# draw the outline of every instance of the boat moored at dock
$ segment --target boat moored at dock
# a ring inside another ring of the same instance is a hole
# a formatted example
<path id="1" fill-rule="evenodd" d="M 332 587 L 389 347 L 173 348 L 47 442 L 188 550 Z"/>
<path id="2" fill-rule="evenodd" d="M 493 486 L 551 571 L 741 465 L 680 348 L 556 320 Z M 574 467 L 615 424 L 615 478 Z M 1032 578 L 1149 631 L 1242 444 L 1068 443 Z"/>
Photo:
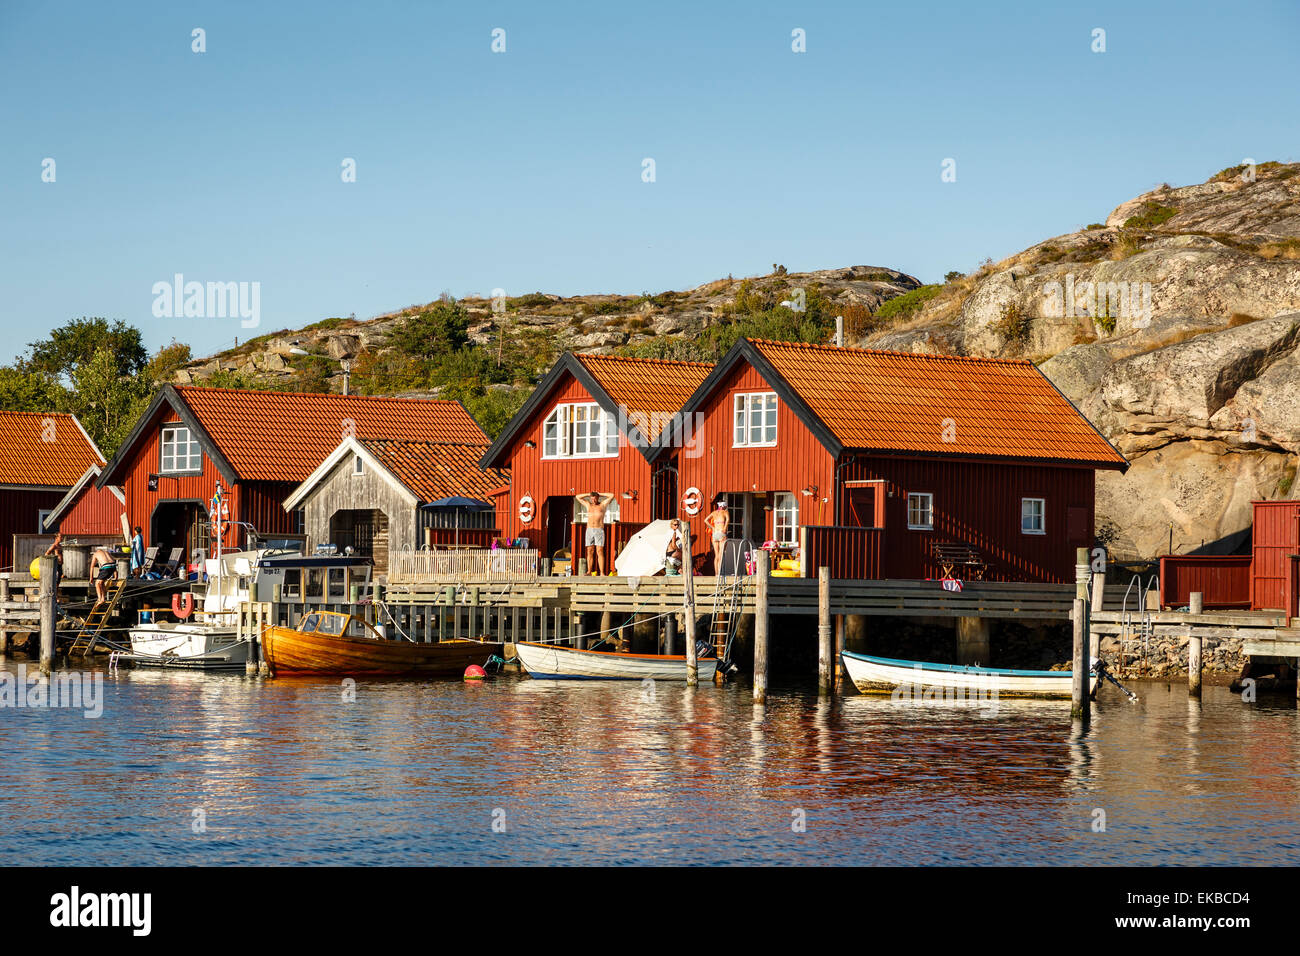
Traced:
<path id="1" fill-rule="evenodd" d="M 515 646 L 519 661 L 531 677 L 538 679 L 562 679 L 687 680 L 687 658 L 681 655 L 657 655 L 574 649 L 553 644 L 519 642 Z M 699 681 L 712 680 L 717 669 L 717 659 L 710 657 L 701 657 L 697 660 Z"/>
<path id="2" fill-rule="evenodd" d="M 1025 670 L 944 664 L 885 658 L 844 651 L 842 657 L 848 676 L 857 689 L 864 693 L 891 692 L 899 688 L 917 688 L 954 693 L 972 699 L 994 699 L 1004 697 L 1053 697 L 1070 698 L 1072 689 L 1072 670 Z M 1096 692 L 1097 676 L 1089 674 L 1089 694 Z"/>
<path id="3" fill-rule="evenodd" d="M 304 615 L 298 627 L 269 627 L 262 634 L 263 657 L 273 676 L 306 675 L 329 675 L 352 676 L 461 675 L 470 664 L 483 665 L 492 655 L 500 655 L 503 644 L 465 640 L 455 640 L 426 643 L 385 637 L 372 625 L 355 615 L 326 611 L 313 611 Z"/>

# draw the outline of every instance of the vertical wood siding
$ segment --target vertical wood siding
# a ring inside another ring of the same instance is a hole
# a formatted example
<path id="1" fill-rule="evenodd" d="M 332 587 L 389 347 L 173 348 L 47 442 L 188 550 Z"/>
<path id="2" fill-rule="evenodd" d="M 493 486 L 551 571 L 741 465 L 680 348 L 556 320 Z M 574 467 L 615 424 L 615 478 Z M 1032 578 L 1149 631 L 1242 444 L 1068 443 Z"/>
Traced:
<path id="1" fill-rule="evenodd" d="M 60 520 L 58 530 L 65 535 L 121 535 L 121 516 L 127 508 L 108 488 L 98 489 L 91 480 Z"/>
<path id="2" fill-rule="evenodd" d="M 1094 531 L 1094 473 L 1091 469 L 1010 463 L 880 457 L 858 453 L 856 460 L 842 469 L 839 496 L 844 500 L 843 481 L 883 479 L 885 520 L 882 575 L 891 578 L 936 578 L 941 571 L 931 554 L 935 542 L 965 544 L 978 549 L 988 565 L 987 580 L 1067 583 L 1073 580 L 1076 547 L 1092 547 Z M 909 492 L 933 494 L 933 529 L 927 530 L 908 529 L 907 500 Z M 1044 535 L 1024 534 L 1021 530 L 1021 498 L 1045 499 Z M 1069 528 L 1070 508 L 1076 509 L 1075 528 Z"/>
<path id="3" fill-rule="evenodd" d="M 28 535 L 42 533 L 39 527 L 39 511 L 53 509 L 67 492 L 67 488 L 48 491 L 28 490 L 0 490 L 0 569 L 12 570 L 14 552 L 13 539 L 14 534 Z"/>
<path id="4" fill-rule="evenodd" d="M 643 455 L 621 435 L 618 457 L 543 459 L 542 425 L 557 403 L 594 401 L 577 380 L 568 375 L 549 399 L 522 428 L 507 451 L 511 477 L 510 495 L 497 499 L 504 512 L 500 516 L 502 534 L 507 537 L 528 537 L 535 547 L 544 548 L 547 537 L 544 525 L 547 499 L 551 497 L 571 497 L 594 490 L 618 495 L 621 523 L 641 526 L 650 520 L 652 508 L 651 467 Z M 519 517 L 518 503 L 526 495 L 534 500 L 534 516 L 525 524 Z M 635 500 L 621 497 L 630 489 L 638 494 Z M 524 446 L 530 439 L 537 446 L 530 449 Z"/>
<path id="5" fill-rule="evenodd" d="M 745 362 L 724 379 L 701 409 L 701 417 L 689 423 L 693 440 L 676 454 L 678 500 L 676 514 L 689 521 L 697 555 L 708 547 L 703 520 L 722 493 L 767 494 L 767 505 L 773 505 L 773 492 L 790 492 L 800 500 L 800 524 L 827 525 L 834 523 L 831 493 L 834 464 L 832 456 L 780 398 L 777 403 L 777 446 L 769 448 L 733 448 L 733 396 L 738 392 L 773 390 L 755 370 Z M 761 541 L 774 537 L 774 512 L 760 510 L 753 513 L 753 537 Z M 692 487 L 699 489 L 703 497 L 699 515 L 689 516 L 681 506 L 681 497 Z M 816 496 L 801 496 L 800 490 L 811 485 L 817 486 Z"/>
<path id="6" fill-rule="evenodd" d="M 1288 555 L 1300 551 L 1300 501 L 1253 502 L 1251 586 L 1251 605 L 1252 609 L 1283 610 L 1286 602 L 1286 578 L 1288 571 Z"/>

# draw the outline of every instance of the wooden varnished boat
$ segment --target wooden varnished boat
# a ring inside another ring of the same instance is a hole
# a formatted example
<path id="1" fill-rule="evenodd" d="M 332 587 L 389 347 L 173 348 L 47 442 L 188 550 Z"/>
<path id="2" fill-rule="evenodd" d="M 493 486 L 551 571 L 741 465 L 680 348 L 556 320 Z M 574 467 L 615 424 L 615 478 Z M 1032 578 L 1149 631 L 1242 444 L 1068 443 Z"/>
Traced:
<path id="1" fill-rule="evenodd" d="M 314 611 L 305 615 L 297 628 L 281 627 L 266 628 L 262 637 L 263 656 L 275 676 L 324 674 L 354 676 L 459 675 L 471 664 L 484 665 L 492 655 L 499 655 L 503 649 L 501 644 L 459 640 L 430 643 L 422 643 L 386 638 L 361 618 L 336 612 Z"/>

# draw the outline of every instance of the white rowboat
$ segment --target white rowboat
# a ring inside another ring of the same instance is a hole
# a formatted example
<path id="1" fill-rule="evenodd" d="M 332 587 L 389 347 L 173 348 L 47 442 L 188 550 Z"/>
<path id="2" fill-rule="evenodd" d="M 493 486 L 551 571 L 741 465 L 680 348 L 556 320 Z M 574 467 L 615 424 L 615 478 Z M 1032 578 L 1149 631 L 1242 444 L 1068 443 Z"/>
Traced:
<path id="1" fill-rule="evenodd" d="M 633 654 L 575 649 L 556 645 L 520 642 L 515 645 L 516 653 L 521 663 L 530 676 L 539 679 L 566 679 L 687 680 L 686 656 Z M 699 681 L 712 680 L 717 666 L 716 658 L 698 658 L 698 677 Z"/>
<path id="2" fill-rule="evenodd" d="M 929 663 L 878 657 L 844 651 L 841 656 L 850 679 L 861 692 L 892 691 L 897 688 L 937 689 L 972 698 L 995 699 L 1001 697 L 1070 697 L 1072 692 L 1072 671 L 1023 670 Z M 1089 694 L 1095 693 L 1097 676 L 1089 674 Z"/>

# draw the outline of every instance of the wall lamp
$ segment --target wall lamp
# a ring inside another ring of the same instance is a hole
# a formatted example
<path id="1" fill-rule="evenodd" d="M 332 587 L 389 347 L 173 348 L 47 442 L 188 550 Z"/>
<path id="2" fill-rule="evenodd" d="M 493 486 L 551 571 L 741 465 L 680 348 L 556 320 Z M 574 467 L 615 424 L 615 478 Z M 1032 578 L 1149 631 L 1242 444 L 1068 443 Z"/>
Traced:
<path id="1" fill-rule="evenodd" d="M 532 439 L 525 441 L 524 446 L 529 449 L 536 449 L 536 442 Z"/>

